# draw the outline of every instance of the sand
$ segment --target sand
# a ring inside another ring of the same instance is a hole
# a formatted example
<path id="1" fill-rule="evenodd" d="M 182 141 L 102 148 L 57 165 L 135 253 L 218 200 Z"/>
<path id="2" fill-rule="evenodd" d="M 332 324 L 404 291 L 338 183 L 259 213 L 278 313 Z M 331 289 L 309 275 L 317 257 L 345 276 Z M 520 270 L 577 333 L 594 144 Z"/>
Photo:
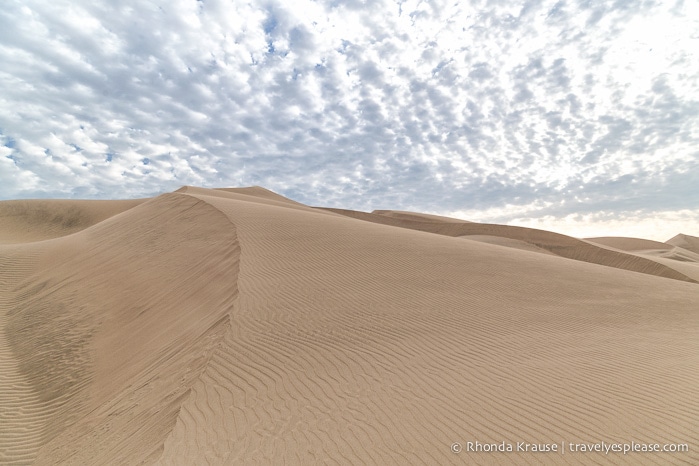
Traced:
<path id="1" fill-rule="evenodd" d="M 0 201 L 0 464 L 580 464 L 699 464 L 699 238 L 683 234 L 663 244 L 634 238 L 573 238 L 540 230 L 483 224 L 400 211 L 363 212 L 309 207 L 259 187 L 215 190 L 187 186 L 175 192 L 139 201 Z M 632 443 L 687 444 L 689 452 L 628 453 L 572 452 L 569 444 Z M 555 444 L 567 452 L 516 452 L 518 442 Z M 513 452 L 468 451 L 469 443 L 513 445 Z"/>

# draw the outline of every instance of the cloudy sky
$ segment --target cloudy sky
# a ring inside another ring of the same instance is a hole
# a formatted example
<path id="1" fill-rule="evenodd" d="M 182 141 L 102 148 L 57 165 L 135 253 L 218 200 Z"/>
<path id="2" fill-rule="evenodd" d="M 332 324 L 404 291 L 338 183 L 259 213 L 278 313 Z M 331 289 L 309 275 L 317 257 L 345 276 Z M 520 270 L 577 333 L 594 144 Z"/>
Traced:
<path id="1" fill-rule="evenodd" d="M 8 0 L 0 10 L 0 199 L 47 197 L 76 198 L 127 198 L 151 196 L 187 185 L 210 187 L 260 185 L 307 204 L 368 210 L 389 208 L 437 213 L 479 221 L 538 227 L 580 236 L 626 235 L 665 240 L 679 232 L 699 235 L 699 8 L 697 0 L 484 0 L 480 1 L 282 0 Z"/>

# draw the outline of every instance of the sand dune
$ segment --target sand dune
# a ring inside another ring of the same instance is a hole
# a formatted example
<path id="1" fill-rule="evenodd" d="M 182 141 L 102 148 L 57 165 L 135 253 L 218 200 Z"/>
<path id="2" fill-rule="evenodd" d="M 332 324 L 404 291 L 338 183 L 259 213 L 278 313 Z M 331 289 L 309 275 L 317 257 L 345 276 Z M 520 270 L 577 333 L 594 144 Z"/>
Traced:
<path id="1" fill-rule="evenodd" d="M 648 259 L 668 267 L 694 280 L 699 282 L 699 254 L 693 252 L 684 248 L 666 243 L 662 243 L 654 241 L 636 238 L 625 238 L 605 237 L 603 238 L 588 238 L 586 241 L 608 248 L 618 251 L 626 251 L 634 255 Z M 686 240 L 681 243 L 687 245 Z M 685 237 L 688 235 L 680 235 L 679 236 Z"/>
<path id="2" fill-rule="evenodd" d="M 656 241 L 637 238 L 619 237 L 600 237 L 596 238 L 586 238 L 587 241 L 602 245 L 609 246 L 618 249 L 626 251 L 651 250 L 661 250 L 665 251 L 670 250 L 674 247 L 666 243 Z"/>
<path id="3" fill-rule="evenodd" d="M 404 211 L 390 210 L 375 210 L 371 213 L 398 219 L 418 221 L 421 222 L 431 222 L 454 223 L 472 223 L 467 221 L 454 218 L 428 214 Z"/>
<path id="4" fill-rule="evenodd" d="M 555 255 L 554 253 L 546 249 L 525 241 L 502 236 L 490 235 L 465 235 L 460 237 L 473 241 L 477 241 L 496 245 L 545 254 L 551 255 Z"/>
<path id="5" fill-rule="evenodd" d="M 103 201 L 75 200 L 19 200 L 0 202 L 0 244 L 40 241 L 67 235 L 77 232 L 140 204 L 143 200 Z"/>
<path id="6" fill-rule="evenodd" d="M 699 237 L 696 237 L 684 234 L 679 234 L 666 242 L 666 243 L 675 246 L 688 250 L 697 254 L 699 254 Z"/>
<path id="7" fill-rule="evenodd" d="M 472 236 L 477 240 L 482 241 L 487 237 L 491 238 L 487 242 L 534 251 L 547 251 L 561 257 L 581 261 L 684 281 L 696 282 L 696 280 L 673 268 L 658 262 L 649 257 L 644 257 L 633 254 L 627 254 L 623 251 L 560 234 L 536 229 L 512 226 L 491 224 L 421 221 L 411 218 L 390 216 L 340 209 L 330 208 L 326 210 L 353 218 L 370 222 L 467 239 Z M 502 238 L 495 242 L 494 238 Z"/>
<path id="8" fill-rule="evenodd" d="M 222 191 L 230 193 L 242 194 L 255 197 L 261 199 L 266 199 L 307 208 L 309 207 L 305 205 L 285 197 L 259 186 L 251 186 L 253 187 L 233 188 L 218 188 L 214 191 Z"/>
<path id="9" fill-rule="evenodd" d="M 17 224 L 0 223 L 0 234 L 16 243 L 0 246 L 0 463 L 17 464 L 699 464 L 699 311 L 699 286 L 691 277 L 654 259 L 539 230 L 307 207 L 259 187 L 218 190 L 187 187 L 134 205 L 70 233 L 35 243 L 32 235 L 21 245 Z M 688 453 L 490 453 L 465 451 L 468 442 L 687 443 Z M 37 230 L 56 231 L 51 222 L 36 222 Z M 452 443 L 460 442 L 465 450 L 454 454 Z M 689 269 L 695 263 L 674 261 Z"/>

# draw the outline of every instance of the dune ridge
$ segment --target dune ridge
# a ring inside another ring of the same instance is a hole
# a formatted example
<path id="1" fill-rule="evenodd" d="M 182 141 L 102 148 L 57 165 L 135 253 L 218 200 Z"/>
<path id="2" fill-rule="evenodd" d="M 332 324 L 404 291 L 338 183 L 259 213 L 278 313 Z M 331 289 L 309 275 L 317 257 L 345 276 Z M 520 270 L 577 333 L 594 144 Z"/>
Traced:
<path id="1" fill-rule="evenodd" d="M 12 400 L 9 428 L 0 427 L 0 458 L 15 464 L 603 464 L 696 464 L 699 460 L 699 406 L 696 401 L 699 346 L 698 284 L 559 256 L 553 250 L 615 256 L 653 261 L 544 232 L 434 221 L 420 222 L 375 214 L 332 212 L 295 203 L 261 188 L 222 190 L 189 187 L 161 195 L 67 236 L 26 244 L 0 244 L 0 331 L 0 400 Z M 452 453 L 452 442 L 540 442 L 647 441 L 689 443 L 690 452 L 605 456 L 590 454 Z M 548 254 L 521 249 L 519 243 L 539 244 Z M 16 442 L 18 432 L 30 432 L 25 443 Z M 508 245 L 489 243 L 510 234 Z M 483 235 L 470 240 L 459 237 L 462 233 Z"/>
<path id="2" fill-rule="evenodd" d="M 436 215 L 405 211 L 389 210 L 373 210 L 372 214 L 380 215 L 392 218 L 422 222 L 456 223 L 473 223 L 467 221 L 454 218 Z"/>
<path id="3" fill-rule="evenodd" d="M 626 251 L 653 250 L 669 250 L 673 249 L 673 246 L 666 243 L 646 239 L 623 237 L 597 237 L 595 238 L 586 238 L 585 240 L 594 243 L 607 246 Z"/>
<path id="4" fill-rule="evenodd" d="M 471 236 L 475 236 L 482 241 L 486 236 L 504 238 L 514 241 L 498 240 L 503 246 L 506 242 L 511 248 L 518 242 L 527 243 L 534 247 L 527 247 L 520 243 L 517 248 L 530 250 L 543 249 L 561 257 L 586 262 L 683 281 L 697 282 L 683 273 L 649 258 L 628 254 L 620 250 L 614 250 L 561 234 L 529 228 L 492 224 L 421 221 L 406 217 L 387 216 L 343 209 L 325 208 L 327 210 L 357 219 L 370 222 L 467 239 Z"/>

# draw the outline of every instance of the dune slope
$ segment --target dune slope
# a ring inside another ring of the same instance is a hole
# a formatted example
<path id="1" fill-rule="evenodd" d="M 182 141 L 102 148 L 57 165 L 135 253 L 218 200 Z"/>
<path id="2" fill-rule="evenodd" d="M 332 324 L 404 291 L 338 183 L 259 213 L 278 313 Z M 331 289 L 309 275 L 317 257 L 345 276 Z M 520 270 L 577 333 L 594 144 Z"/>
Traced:
<path id="1" fill-rule="evenodd" d="M 3 255 L 18 268 L 30 267 L 33 271 L 4 291 L 5 335 L 15 355 L 14 363 L 32 390 L 15 397 L 20 408 L 41 402 L 40 422 L 33 423 L 32 437 L 39 437 L 41 449 L 15 453 L 18 462 L 32 455 L 37 464 L 134 464 L 157 456 L 167 433 L 172 429 L 182 400 L 201 371 L 224 328 L 229 324 L 229 314 L 237 295 L 236 282 L 238 249 L 234 228 L 219 212 L 189 196 L 169 193 L 74 235 L 10 250 L 2 249 Z M 17 428 L 34 420 L 17 413 L 7 424 Z M 29 255 L 35 258 L 31 265 L 23 259 Z M 188 246 L 174 250 L 182 242 Z"/>
<path id="2" fill-rule="evenodd" d="M 0 412 L 0 459 L 10 463 L 65 464 L 693 464 L 699 462 L 699 408 L 696 395 L 699 361 L 699 284 L 458 237 L 462 225 L 445 223 L 447 234 L 369 222 L 300 205 L 256 190 L 242 193 L 189 187 L 154 199 L 69 236 L 31 244 L 0 245 L 0 326 L 0 400 L 11 407 Z M 633 442 L 688 443 L 690 452 L 617 455 L 594 453 L 452 453 L 453 442 Z M 537 240 L 548 252 L 566 248 L 569 240 L 543 235 Z"/>
<path id="3" fill-rule="evenodd" d="M 662 250 L 664 251 L 673 249 L 673 246 L 666 243 L 638 238 L 620 237 L 597 237 L 595 238 L 586 238 L 587 241 L 607 246 L 626 251 L 653 250 Z"/>
<path id="4" fill-rule="evenodd" d="M 106 201 L 74 200 L 29 200 L 7 201 L 0 202 L 0 244 L 17 243 L 22 243 L 30 241 L 40 241 L 67 235 L 77 232 L 138 205 L 145 200 Z"/>
<path id="5" fill-rule="evenodd" d="M 326 208 L 326 210 L 360 220 L 454 237 L 468 238 L 473 235 L 477 241 L 483 241 L 485 237 L 492 237 L 488 242 L 495 243 L 494 236 L 512 241 L 498 241 L 501 245 L 534 251 L 538 249 L 547 251 L 561 257 L 581 261 L 684 281 L 695 282 L 696 280 L 675 269 L 649 258 L 614 250 L 561 234 L 529 228 L 492 224 L 443 222 L 433 221 L 419 221 L 414 217 L 383 215 L 342 209 Z"/>
<path id="6" fill-rule="evenodd" d="M 694 253 L 699 254 L 699 237 L 692 236 L 684 234 L 680 234 L 665 242 L 673 246 L 677 246 L 690 251 Z"/>
<path id="7" fill-rule="evenodd" d="M 385 216 L 392 218 L 422 222 L 456 223 L 472 223 L 467 221 L 454 218 L 436 215 L 413 212 L 392 210 L 374 210 L 372 214 Z"/>

